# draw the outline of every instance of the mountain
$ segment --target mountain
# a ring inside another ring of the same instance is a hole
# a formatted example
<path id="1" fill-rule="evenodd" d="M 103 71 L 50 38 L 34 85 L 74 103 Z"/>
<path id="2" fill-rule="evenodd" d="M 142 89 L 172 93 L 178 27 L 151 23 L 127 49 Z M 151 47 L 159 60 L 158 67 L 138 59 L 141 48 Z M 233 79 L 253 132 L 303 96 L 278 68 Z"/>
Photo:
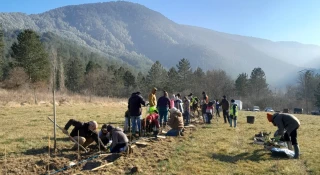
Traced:
<path id="1" fill-rule="evenodd" d="M 178 24 L 169 19 L 157 12 L 149 9 L 144 6 L 134 3 L 119 1 L 121 2 L 112 2 L 88 4 L 68 6 L 55 9 L 39 14 L 28 15 L 20 13 L 0 13 L 0 20 L 5 30 L 23 29 L 28 28 L 41 32 L 47 32 L 49 31 L 83 46 L 120 59 L 125 62 L 139 69 L 145 69 L 158 59 L 167 69 L 176 65 L 180 59 L 187 58 L 190 62 L 193 68 L 200 67 L 205 70 L 214 69 L 222 69 L 234 77 L 243 72 L 250 73 L 256 67 L 260 67 L 265 71 L 268 83 L 278 87 L 294 80 L 298 70 L 305 69 L 298 66 L 302 65 L 306 65 L 308 61 L 320 57 L 320 46 L 308 45 L 292 42 L 274 42 L 263 39 L 229 34 L 198 27 Z"/>

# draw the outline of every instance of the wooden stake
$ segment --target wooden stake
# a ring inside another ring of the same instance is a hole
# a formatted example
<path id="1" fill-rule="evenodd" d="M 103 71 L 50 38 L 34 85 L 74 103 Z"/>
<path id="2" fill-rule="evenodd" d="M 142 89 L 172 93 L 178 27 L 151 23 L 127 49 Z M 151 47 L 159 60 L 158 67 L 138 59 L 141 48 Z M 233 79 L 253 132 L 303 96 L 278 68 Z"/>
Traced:
<path id="1" fill-rule="evenodd" d="M 6 170 L 6 144 L 5 146 L 4 156 L 5 160 L 5 172 Z M 7 174 L 7 173 L 6 172 L 6 174 Z"/>
<path id="2" fill-rule="evenodd" d="M 94 171 L 109 165 L 112 165 L 113 163 L 112 161 L 111 163 L 107 163 L 103 165 L 97 167 L 91 170 L 92 171 Z"/>
<path id="3" fill-rule="evenodd" d="M 48 174 L 50 174 L 50 135 L 48 135 L 48 160 L 49 158 L 48 163 Z"/>
<path id="4" fill-rule="evenodd" d="M 98 139 L 97 137 L 98 141 L 99 145 L 98 143 L 99 150 L 99 154 L 101 154 L 100 145 L 99 132 L 97 135 Z M 102 131 L 101 130 L 101 132 L 102 132 Z"/>

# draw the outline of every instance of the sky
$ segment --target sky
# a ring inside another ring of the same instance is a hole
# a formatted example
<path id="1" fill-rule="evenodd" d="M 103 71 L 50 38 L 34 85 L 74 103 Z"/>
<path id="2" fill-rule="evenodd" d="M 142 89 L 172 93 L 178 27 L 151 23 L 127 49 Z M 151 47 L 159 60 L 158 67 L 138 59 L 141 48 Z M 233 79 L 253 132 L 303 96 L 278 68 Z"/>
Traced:
<path id="1" fill-rule="evenodd" d="M 184 24 L 208 28 L 217 31 L 228 33 L 262 38 L 274 41 L 295 41 L 306 44 L 315 44 L 320 46 L 320 0 L 129 0 L 127 1 L 138 3 L 161 13 L 168 18 L 180 24 Z M 56 8 L 68 5 L 74 5 L 98 2 L 108 2 L 105 0 L 98 1 L 94 0 L 6 0 L 0 0 L 0 12 L 20 12 L 30 14 L 35 14 L 44 12 Z"/>

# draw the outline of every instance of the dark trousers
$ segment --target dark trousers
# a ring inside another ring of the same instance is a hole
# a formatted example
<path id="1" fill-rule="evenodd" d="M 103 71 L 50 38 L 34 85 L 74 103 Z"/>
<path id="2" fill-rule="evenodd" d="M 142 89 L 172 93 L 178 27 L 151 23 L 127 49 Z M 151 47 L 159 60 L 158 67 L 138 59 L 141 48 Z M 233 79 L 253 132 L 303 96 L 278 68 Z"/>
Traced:
<path id="1" fill-rule="evenodd" d="M 284 135 L 284 140 L 287 141 L 291 141 L 292 143 L 292 145 L 298 145 L 297 138 L 297 130 L 298 128 L 294 130 L 290 133 L 290 137 L 289 134 L 286 132 Z"/>
<path id="2" fill-rule="evenodd" d="M 119 143 L 121 144 L 117 144 L 111 151 L 111 153 L 120 153 L 120 149 L 123 148 L 124 148 L 125 151 L 128 147 L 128 143 Z"/>
<path id="3" fill-rule="evenodd" d="M 228 122 L 229 124 L 229 112 L 226 111 L 228 110 L 223 110 L 223 112 L 224 122 L 227 123 Z"/>
<path id="4" fill-rule="evenodd" d="M 219 108 L 216 108 L 216 116 L 219 116 L 220 118 L 220 113 Z"/>

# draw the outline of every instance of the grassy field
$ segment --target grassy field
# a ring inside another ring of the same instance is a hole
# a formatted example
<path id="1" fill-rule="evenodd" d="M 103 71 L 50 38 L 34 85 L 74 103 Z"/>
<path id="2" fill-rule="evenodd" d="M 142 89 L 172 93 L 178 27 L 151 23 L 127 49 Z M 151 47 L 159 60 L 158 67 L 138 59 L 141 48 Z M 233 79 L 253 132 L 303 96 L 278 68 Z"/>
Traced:
<path id="1" fill-rule="evenodd" d="M 300 160 L 286 159 L 277 159 L 272 157 L 269 151 L 264 150 L 262 145 L 252 144 L 254 135 L 261 131 L 274 132 L 277 128 L 268 122 L 264 112 L 240 112 L 238 128 L 230 128 L 228 124 L 224 124 L 222 118 L 210 125 L 198 124 L 195 130 L 187 129 L 185 137 L 169 138 L 159 141 L 152 142 L 146 148 L 136 148 L 134 154 L 117 160 L 114 164 L 97 172 L 80 171 L 82 167 L 77 167 L 67 171 L 66 174 L 125 174 L 134 166 L 139 167 L 139 174 L 320 174 L 320 144 L 319 127 L 320 117 L 305 115 L 297 115 L 302 124 L 298 131 L 298 139 L 302 154 Z M 48 158 L 47 152 L 48 136 L 53 137 L 53 125 L 46 117 L 52 117 L 53 112 L 52 105 L 47 102 L 40 105 L 5 105 L 0 107 L 0 153 L 1 159 L 0 166 L 1 172 L 11 174 L 45 174 L 45 168 Z M 57 123 L 62 126 L 71 118 L 83 121 L 96 120 L 99 124 L 106 123 L 113 123 L 117 126 L 122 126 L 126 105 L 125 101 L 116 100 L 105 103 L 83 103 L 63 104 L 57 107 Z M 52 156 L 52 160 L 61 166 L 76 158 L 76 153 L 66 151 Z M 72 145 L 58 129 L 57 144 L 59 150 L 70 148 Z M 245 123 L 247 115 L 254 115 L 256 119 L 254 124 Z M 5 147 L 6 149 L 6 160 L 5 157 Z"/>

